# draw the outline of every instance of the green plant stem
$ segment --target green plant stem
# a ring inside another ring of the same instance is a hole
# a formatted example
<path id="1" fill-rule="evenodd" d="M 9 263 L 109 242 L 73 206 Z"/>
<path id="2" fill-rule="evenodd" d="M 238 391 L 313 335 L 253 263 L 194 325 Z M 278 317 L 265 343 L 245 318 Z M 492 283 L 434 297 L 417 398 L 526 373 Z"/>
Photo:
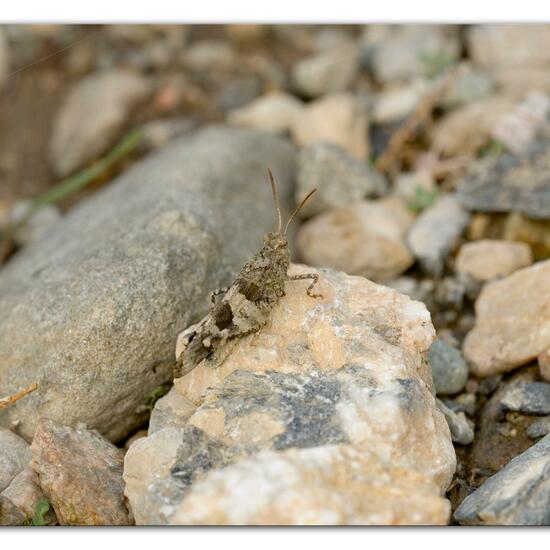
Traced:
<path id="1" fill-rule="evenodd" d="M 46 205 L 56 203 L 75 192 L 84 188 L 96 179 L 110 167 L 136 148 L 142 139 L 143 135 L 141 130 L 137 129 L 130 132 L 105 156 L 87 168 L 59 183 L 45 193 L 33 199 L 28 210 L 17 225 L 21 225 L 27 221 L 37 210 Z"/>

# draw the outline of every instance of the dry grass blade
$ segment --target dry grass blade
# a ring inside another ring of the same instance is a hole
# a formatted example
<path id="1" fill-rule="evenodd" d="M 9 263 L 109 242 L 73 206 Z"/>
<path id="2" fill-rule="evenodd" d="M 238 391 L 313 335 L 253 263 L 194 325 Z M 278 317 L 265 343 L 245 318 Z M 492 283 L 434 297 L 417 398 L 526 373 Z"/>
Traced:
<path id="1" fill-rule="evenodd" d="M 18 392 L 11 396 L 4 398 L 0 399 L 0 409 L 4 409 L 13 404 L 23 397 L 33 392 L 38 388 L 38 384 L 35 383 L 30 386 Z"/>
<path id="2" fill-rule="evenodd" d="M 457 74 L 456 69 L 449 71 L 445 77 L 436 85 L 432 92 L 426 95 L 421 101 L 402 126 L 393 134 L 385 151 L 378 159 L 376 163 L 376 170 L 392 175 L 397 171 L 397 164 L 407 143 L 412 140 L 422 125 L 430 122 L 432 114 L 434 110 L 444 95 L 450 84 Z"/>

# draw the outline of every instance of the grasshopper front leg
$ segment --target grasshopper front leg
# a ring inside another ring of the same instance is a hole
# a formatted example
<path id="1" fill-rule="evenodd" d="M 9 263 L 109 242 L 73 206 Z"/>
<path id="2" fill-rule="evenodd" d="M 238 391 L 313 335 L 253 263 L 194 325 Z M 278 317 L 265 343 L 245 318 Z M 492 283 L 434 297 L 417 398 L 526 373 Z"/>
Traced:
<path id="1" fill-rule="evenodd" d="M 315 273 L 307 273 L 305 274 L 300 274 L 291 276 L 287 279 L 292 281 L 299 280 L 312 279 L 313 281 L 308 287 L 306 291 L 307 295 L 313 298 L 320 298 L 324 297 L 320 294 L 312 294 L 311 291 L 316 284 L 318 283 L 319 275 Z"/>
<path id="2" fill-rule="evenodd" d="M 230 287 L 228 287 L 226 286 L 211 292 L 210 295 L 211 302 L 215 305 L 216 300 L 215 299 L 218 295 L 227 293 Z"/>

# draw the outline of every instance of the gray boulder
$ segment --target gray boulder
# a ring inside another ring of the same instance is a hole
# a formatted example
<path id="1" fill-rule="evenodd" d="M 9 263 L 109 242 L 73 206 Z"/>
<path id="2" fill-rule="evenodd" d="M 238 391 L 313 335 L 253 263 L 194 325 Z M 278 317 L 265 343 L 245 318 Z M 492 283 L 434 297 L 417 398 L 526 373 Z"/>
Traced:
<path id="1" fill-rule="evenodd" d="M 25 247 L 0 273 L 0 388 L 8 394 L 37 381 L 39 390 L 0 413 L 0 425 L 18 421 L 18 431 L 27 439 L 32 438 L 39 418 L 44 416 L 70 426 L 82 423 L 116 442 L 146 418 L 144 403 L 152 390 L 171 379 L 176 335 L 203 315 L 209 307 L 208 291 L 230 283 L 236 271 L 259 248 L 263 234 L 274 226 L 276 217 L 267 178 L 268 167 L 274 172 L 284 205 L 292 204 L 290 183 L 295 167 L 295 151 L 284 139 L 258 131 L 213 127 L 174 141 L 159 153 L 139 163 L 49 229 L 42 238 Z"/>

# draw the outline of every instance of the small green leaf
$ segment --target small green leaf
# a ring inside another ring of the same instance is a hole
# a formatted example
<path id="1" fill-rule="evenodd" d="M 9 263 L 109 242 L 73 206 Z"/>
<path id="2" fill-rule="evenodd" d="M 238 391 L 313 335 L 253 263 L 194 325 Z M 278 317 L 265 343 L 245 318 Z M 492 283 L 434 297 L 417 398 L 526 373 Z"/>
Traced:
<path id="1" fill-rule="evenodd" d="M 415 190 L 415 196 L 412 200 L 407 203 L 407 207 L 413 212 L 418 213 L 433 205 L 439 196 L 440 193 L 438 189 L 428 190 L 418 185 Z"/>
<path id="2" fill-rule="evenodd" d="M 36 506 L 35 507 L 35 513 L 36 517 L 43 518 L 43 517 L 50 509 L 50 504 L 48 500 L 44 498 L 37 502 Z"/>
<path id="3" fill-rule="evenodd" d="M 426 75 L 430 78 L 434 78 L 441 75 L 443 73 L 455 63 L 455 59 L 449 54 L 443 51 L 437 52 L 420 52 L 418 56 L 419 60 L 423 64 Z"/>
<path id="4" fill-rule="evenodd" d="M 154 389 L 146 396 L 145 403 L 145 407 L 150 411 L 152 411 L 156 402 L 167 393 L 170 388 L 170 384 L 165 384 L 159 386 Z"/>

